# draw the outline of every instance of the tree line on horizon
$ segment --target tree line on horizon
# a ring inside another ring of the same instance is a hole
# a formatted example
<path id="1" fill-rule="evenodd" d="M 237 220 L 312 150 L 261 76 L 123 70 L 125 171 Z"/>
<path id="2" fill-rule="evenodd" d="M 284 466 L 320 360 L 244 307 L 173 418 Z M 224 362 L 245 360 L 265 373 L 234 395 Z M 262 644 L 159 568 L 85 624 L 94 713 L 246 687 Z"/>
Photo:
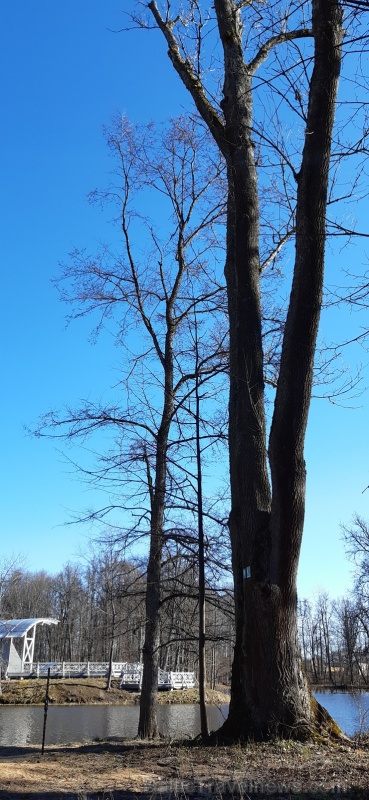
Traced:
<path id="1" fill-rule="evenodd" d="M 42 627 L 37 630 L 34 661 L 110 662 L 141 663 L 144 640 L 146 571 L 142 560 L 123 560 L 118 552 L 111 549 L 98 550 L 88 563 L 68 563 L 56 576 L 43 571 L 32 572 L 16 566 L 0 571 L 1 595 L 0 618 L 9 619 L 41 617 L 53 617 L 59 620 L 58 626 Z M 304 670 L 311 684 L 335 687 L 369 687 L 369 605 L 365 590 L 367 565 L 362 564 L 356 578 L 353 592 L 348 596 L 333 600 L 326 592 L 320 592 L 313 601 L 301 599 L 298 604 L 299 639 Z M 198 578 L 196 562 L 188 563 L 178 552 L 170 554 L 163 572 L 163 599 L 160 620 L 159 666 L 162 670 L 199 672 L 198 639 Z M 233 650 L 235 639 L 233 593 L 229 581 L 221 585 L 206 585 L 206 669 L 209 686 L 230 685 Z"/>

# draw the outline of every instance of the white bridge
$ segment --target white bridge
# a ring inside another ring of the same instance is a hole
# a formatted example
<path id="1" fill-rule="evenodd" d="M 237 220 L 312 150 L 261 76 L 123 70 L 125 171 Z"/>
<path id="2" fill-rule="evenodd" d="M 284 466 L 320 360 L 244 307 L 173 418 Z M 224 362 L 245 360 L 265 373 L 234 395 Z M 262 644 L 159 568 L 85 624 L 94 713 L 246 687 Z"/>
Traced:
<path id="1" fill-rule="evenodd" d="M 7 678 L 19 678 L 46 677 L 50 669 L 50 676 L 60 678 L 87 677 L 106 677 L 109 673 L 109 662 L 99 662 L 91 661 L 79 662 L 75 661 L 45 662 L 33 662 L 35 644 L 36 628 L 41 625 L 58 625 L 58 620 L 51 618 L 30 618 L 28 619 L 0 620 L 0 672 Z M 121 688 L 139 691 L 142 685 L 143 663 L 112 662 L 112 677 L 120 680 Z M 195 676 L 193 672 L 172 672 L 159 669 L 158 674 L 158 689 L 163 690 L 193 688 L 195 684 Z"/>
<path id="2" fill-rule="evenodd" d="M 7 678 L 25 678 L 46 677 L 50 668 L 50 676 L 56 678 L 106 677 L 109 672 L 109 662 L 75 662 L 31 662 L 23 664 L 23 669 L 13 668 L 9 665 L 6 674 Z M 120 680 L 120 688 L 135 691 L 140 691 L 142 682 L 143 667 L 142 663 L 112 662 L 112 677 Z M 194 672 L 172 672 L 159 669 L 158 674 L 158 690 L 164 690 L 194 688 L 196 684 Z"/>

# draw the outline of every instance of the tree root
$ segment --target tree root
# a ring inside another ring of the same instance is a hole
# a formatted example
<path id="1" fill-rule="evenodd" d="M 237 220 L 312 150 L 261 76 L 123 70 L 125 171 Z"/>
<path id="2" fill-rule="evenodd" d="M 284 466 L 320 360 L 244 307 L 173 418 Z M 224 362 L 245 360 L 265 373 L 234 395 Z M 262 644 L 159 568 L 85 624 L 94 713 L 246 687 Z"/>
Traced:
<path id="1" fill-rule="evenodd" d="M 266 731 L 247 731 L 239 719 L 235 725 L 230 719 L 226 720 L 219 730 L 212 732 L 206 741 L 201 740 L 201 737 L 196 737 L 197 743 L 214 745 L 219 744 L 233 744 L 237 742 L 264 741 L 272 741 L 278 739 L 288 739 L 302 742 L 312 741 L 317 743 L 334 745 L 340 743 L 353 744 L 352 740 L 342 732 L 339 726 L 324 707 L 313 697 L 311 697 L 311 720 L 301 720 L 290 726 L 275 721 Z"/>

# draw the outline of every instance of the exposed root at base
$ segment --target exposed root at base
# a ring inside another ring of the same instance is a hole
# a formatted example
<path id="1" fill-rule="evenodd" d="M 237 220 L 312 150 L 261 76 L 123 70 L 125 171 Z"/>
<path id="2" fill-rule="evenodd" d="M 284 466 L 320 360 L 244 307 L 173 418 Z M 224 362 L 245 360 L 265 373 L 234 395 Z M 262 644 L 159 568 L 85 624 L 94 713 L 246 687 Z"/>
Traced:
<path id="1" fill-rule="evenodd" d="M 336 722 L 327 711 L 315 698 L 311 697 L 312 721 L 302 720 L 291 726 L 279 724 L 274 724 L 264 731 L 247 731 L 240 720 L 227 719 L 219 730 L 211 733 L 208 740 L 204 741 L 199 735 L 194 742 L 204 745 L 233 744 L 240 742 L 274 741 L 279 739 L 303 742 L 313 742 L 321 744 L 334 745 L 341 743 L 355 746 L 351 739 L 344 734 Z"/>

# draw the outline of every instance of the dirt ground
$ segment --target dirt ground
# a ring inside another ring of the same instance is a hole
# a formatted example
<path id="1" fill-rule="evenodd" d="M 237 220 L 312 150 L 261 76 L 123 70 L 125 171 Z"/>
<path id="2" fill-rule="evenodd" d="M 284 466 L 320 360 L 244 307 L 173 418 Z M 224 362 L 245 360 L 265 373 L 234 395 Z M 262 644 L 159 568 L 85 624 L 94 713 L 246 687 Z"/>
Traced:
<path id="1" fill-rule="evenodd" d="M 162 742 L 156 744 L 110 741 L 105 743 L 69 746 L 48 747 L 44 755 L 34 748 L 1 748 L 0 753 L 0 800 L 98 800 L 146 800 L 198 798 L 259 798 L 293 798 L 297 800 L 316 800 L 334 796 L 354 800 L 369 800 L 369 750 L 342 744 L 336 746 L 305 744 L 283 741 L 271 744 L 250 744 L 246 746 L 205 746 Z"/>
<path id="2" fill-rule="evenodd" d="M 194 800 L 203 798 L 259 800 L 289 798 L 293 800 L 322 800 L 333 796 L 354 800 L 369 800 L 369 742 L 328 744 L 300 743 L 285 741 L 263 744 L 204 746 L 198 743 L 163 741 L 152 744 L 137 741 L 111 740 L 104 742 L 69 745 L 48 746 L 43 756 L 37 747 L 0 747 L 0 800 L 160 800 Z M 138 702 L 138 694 L 120 691 L 117 682 L 107 694 L 103 679 L 82 679 L 58 680 L 51 680 L 50 695 L 52 703 L 91 704 L 99 703 L 130 704 Z M 14 704 L 44 703 L 46 680 L 35 680 L 3 682 L 3 693 L 0 702 Z M 197 690 L 159 693 L 159 703 L 198 702 Z M 208 702 L 223 703 L 229 699 L 223 690 L 208 693 Z"/>

